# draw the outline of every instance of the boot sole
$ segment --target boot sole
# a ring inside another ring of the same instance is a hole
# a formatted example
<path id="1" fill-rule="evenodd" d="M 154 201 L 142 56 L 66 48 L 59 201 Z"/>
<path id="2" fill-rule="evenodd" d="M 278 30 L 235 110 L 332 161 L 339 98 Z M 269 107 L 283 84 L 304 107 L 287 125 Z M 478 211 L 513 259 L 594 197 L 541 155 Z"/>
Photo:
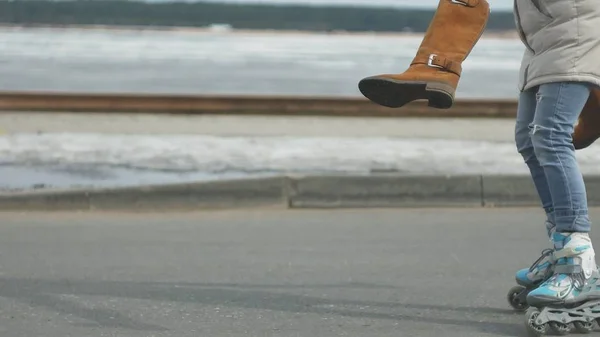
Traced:
<path id="1" fill-rule="evenodd" d="M 358 86 L 361 93 L 367 98 L 375 103 L 386 107 L 395 108 L 401 107 L 415 100 L 428 100 L 428 106 L 440 109 L 448 109 L 453 105 L 454 99 L 455 89 L 447 84 L 439 82 L 411 81 L 405 81 L 379 77 L 369 77 L 360 81 Z"/>

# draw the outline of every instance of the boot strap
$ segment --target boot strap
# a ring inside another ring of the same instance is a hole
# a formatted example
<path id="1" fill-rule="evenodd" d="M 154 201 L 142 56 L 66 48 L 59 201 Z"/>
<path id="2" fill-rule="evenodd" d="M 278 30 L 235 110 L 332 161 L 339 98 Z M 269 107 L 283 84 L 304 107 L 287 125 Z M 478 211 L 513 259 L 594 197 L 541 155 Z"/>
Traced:
<path id="1" fill-rule="evenodd" d="M 462 69 L 461 63 L 449 59 L 445 57 L 434 54 L 428 55 L 420 55 L 415 58 L 412 64 L 423 64 L 427 65 L 431 67 L 438 68 L 442 69 L 448 72 L 451 72 L 459 76 L 461 75 Z"/>

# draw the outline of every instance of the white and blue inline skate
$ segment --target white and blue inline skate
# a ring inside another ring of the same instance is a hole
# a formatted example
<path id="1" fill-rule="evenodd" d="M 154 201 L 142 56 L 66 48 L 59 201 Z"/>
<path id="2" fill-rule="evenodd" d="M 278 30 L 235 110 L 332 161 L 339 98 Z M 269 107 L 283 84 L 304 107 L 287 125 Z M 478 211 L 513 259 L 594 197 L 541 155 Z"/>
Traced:
<path id="1" fill-rule="evenodd" d="M 547 249 L 542 252 L 542 255 L 533 264 L 530 268 L 525 268 L 518 271 L 515 276 L 515 279 L 518 285 L 515 286 L 510 289 L 507 295 L 507 299 L 509 303 L 515 310 L 524 312 L 529 308 L 529 304 L 527 302 L 527 295 L 552 276 L 554 263 L 552 253 L 553 255 L 553 249 Z"/>
<path id="2" fill-rule="evenodd" d="M 553 272 L 553 268 L 555 261 L 553 257 L 554 249 L 545 249 L 537 260 L 528 268 L 521 269 L 516 273 L 515 278 L 517 285 L 511 288 L 506 296 L 509 303 L 515 310 L 525 312 L 529 307 L 527 300 L 527 296 L 531 291 L 535 289 L 552 276 Z M 545 224 L 550 243 L 552 242 L 551 237 L 554 232 L 555 226 L 547 220 Z"/>
<path id="3" fill-rule="evenodd" d="M 580 333 L 589 333 L 593 331 L 596 322 L 600 317 L 600 278 L 595 261 L 595 255 L 591 240 L 587 233 L 555 233 L 551 234 L 554 247 L 552 270 L 552 276 L 543 282 L 536 288 L 530 291 L 526 297 L 526 301 L 529 306 L 525 315 L 525 324 L 530 336 L 544 336 L 550 329 L 560 335 L 565 335 L 575 330 Z"/>

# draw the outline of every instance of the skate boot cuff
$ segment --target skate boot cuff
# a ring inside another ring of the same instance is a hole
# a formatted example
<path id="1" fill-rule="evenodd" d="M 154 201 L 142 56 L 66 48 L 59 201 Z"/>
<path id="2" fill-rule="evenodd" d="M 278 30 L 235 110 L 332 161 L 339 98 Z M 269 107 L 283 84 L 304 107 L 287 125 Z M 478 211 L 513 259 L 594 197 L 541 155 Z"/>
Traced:
<path id="1" fill-rule="evenodd" d="M 556 227 L 554 223 L 548 220 L 545 222 L 545 226 L 547 231 L 548 237 L 552 240 L 553 235 L 556 229 Z"/>

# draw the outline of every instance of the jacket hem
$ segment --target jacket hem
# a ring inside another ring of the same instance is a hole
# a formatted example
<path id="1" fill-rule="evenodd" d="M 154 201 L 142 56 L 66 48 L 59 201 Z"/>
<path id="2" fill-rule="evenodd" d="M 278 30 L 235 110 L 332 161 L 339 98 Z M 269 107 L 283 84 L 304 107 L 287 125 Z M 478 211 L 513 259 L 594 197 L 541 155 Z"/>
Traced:
<path id="1" fill-rule="evenodd" d="M 546 76 L 541 76 L 527 81 L 525 85 L 520 86 L 520 91 L 525 91 L 537 86 L 550 83 L 563 82 L 585 82 L 590 84 L 594 86 L 600 87 L 600 76 L 596 75 L 586 74 L 553 74 Z"/>

